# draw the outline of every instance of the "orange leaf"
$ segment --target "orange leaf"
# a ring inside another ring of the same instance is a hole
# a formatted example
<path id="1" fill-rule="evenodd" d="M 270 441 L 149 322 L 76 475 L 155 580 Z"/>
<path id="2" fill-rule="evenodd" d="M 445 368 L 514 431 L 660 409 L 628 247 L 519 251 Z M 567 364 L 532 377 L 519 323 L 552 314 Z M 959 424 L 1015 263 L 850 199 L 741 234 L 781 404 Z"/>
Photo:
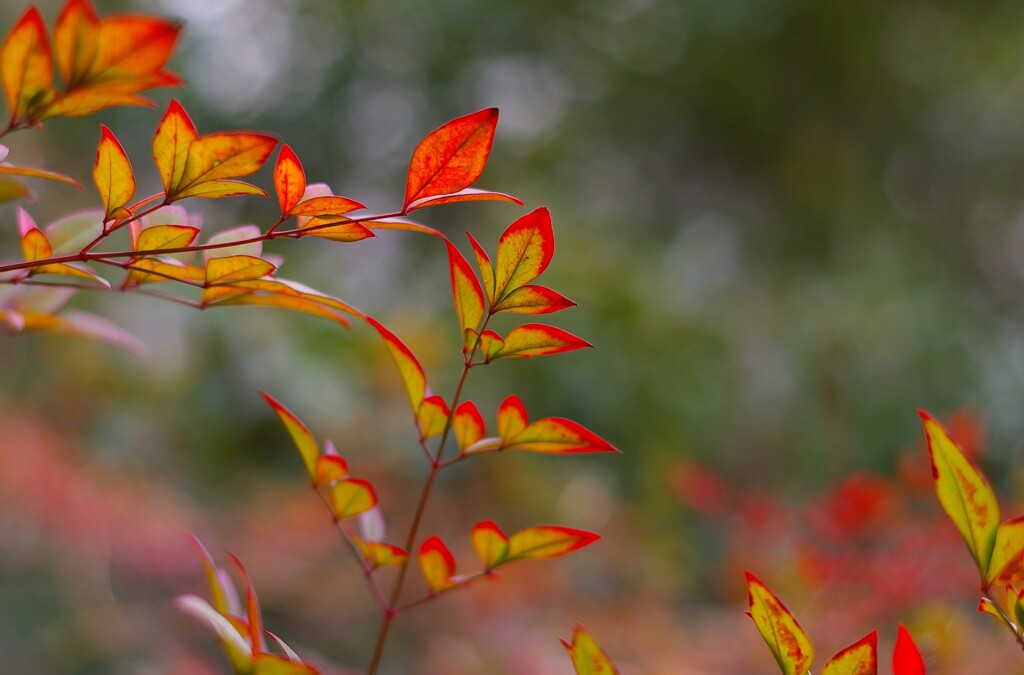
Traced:
<path id="1" fill-rule="evenodd" d="M 263 397 L 278 415 L 296 446 L 312 481 L 316 484 L 318 476 L 317 463 L 320 453 L 319 446 L 307 427 L 291 411 L 265 392 L 260 392 Z"/>
<path id="2" fill-rule="evenodd" d="M 577 624 L 574 629 L 571 644 L 564 639 L 560 642 L 570 654 L 576 675 L 618 675 L 619 672 L 611 660 L 582 625 Z"/>
<path id="3" fill-rule="evenodd" d="M 363 204 L 347 198 L 338 196 L 323 196 L 321 197 L 313 197 L 297 204 L 287 212 L 287 216 L 303 216 L 312 217 L 342 215 L 357 210 L 366 208 Z"/>
<path id="4" fill-rule="evenodd" d="M 77 187 L 82 187 L 79 182 L 71 178 L 58 173 L 42 169 L 29 168 L 12 166 L 8 164 L 0 164 L 0 174 L 7 175 L 17 175 L 21 176 L 47 179 L 68 184 Z"/>
<path id="5" fill-rule="evenodd" d="M 554 354 L 584 348 L 593 347 L 590 343 L 561 329 L 542 324 L 525 324 L 512 330 L 504 339 L 504 343 L 499 352 L 487 361 L 499 358 L 516 357 L 527 358 L 537 356 Z"/>
<path id="6" fill-rule="evenodd" d="M 577 305 L 573 301 L 550 289 L 539 285 L 525 285 L 509 293 L 498 303 L 494 307 L 494 312 L 504 312 L 526 314 L 544 314 L 558 311 Z"/>
<path id="7" fill-rule="evenodd" d="M 345 220 L 340 221 L 331 217 L 325 218 L 313 218 L 304 229 L 300 231 L 299 236 L 314 236 L 335 241 L 349 243 L 375 237 L 376 235 L 362 223 Z"/>
<path id="8" fill-rule="evenodd" d="M 151 87 L 177 85 L 180 81 L 176 76 L 161 70 L 173 53 L 181 31 L 181 25 L 174 21 L 156 17 L 136 15 L 114 15 L 101 20 L 98 50 L 85 78 L 88 83 L 118 82 L 134 86 L 135 92 Z"/>
<path id="9" fill-rule="evenodd" d="M 196 239 L 200 230 L 195 227 L 183 225 L 159 225 L 142 229 L 137 236 L 134 248 L 138 251 L 157 251 L 163 249 L 175 249 L 189 246 Z"/>
<path id="10" fill-rule="evenodd" d="M 34 120 L 34 113 L 50 102 L 54 96 L 52 59 L 47 31 L 40 11 L 34 7 L 30 7 L 8 34 L 0 50 L 0 73 L 10 114 L 10 119 L 14 121 L 23 118 Z"/>
<path id="11" fill-rule="evenodd" d="M 760 633 L 779 665 L 784 675 L 805 675 L 809 670 L 813 660 L 814 649 L 808 637 L 794 617 L 773 592 L 766 586 L 751 572 L 745 572 L 748 594 L 748 601 L 750 609 L 747 613 L 753 620 Z"/>
<path id="12" fill-rule="evenodd" d="M 84 78 L 98 53 L 100 33 L 100 20 L 89 0 L 69 0 L 59 15 L 53 33 L 54 50 L 59 72 L 65 83 L 69 88 L 77 86 Z"/>
<path id="13" fill-rule="evenodd" d="M 318 486 L 345 479 L 348 475 L 348 471 L 347 464 L 343 458 L 337 455 L 330 455 L 324 454 L 317 458 L 314 484 Z"/>
<path id="14" fill-rule="evenodd" d="M 66 264 L 58 263 L 53 264 L 45 264 L 32 268 L 32 274 L 52 274 L 72 276 L 88 279 L 96 282 L 108 289 L 111 287 L 110 283 L 105 279 L 99 276 L 89 268 L 83 265 L 81 266 L 71 263 Z"/>
<path id="15" fill-rule="evenodd" d="M 377 496 L 373 487 L 368 481 L 352 478 L 336 482 L 330 489 L 332 515 L 338 520 L 357 515 L 374 507 L 377 503 Z"/>
<path id="16" fill-rule="evenodd" d="M 424 577 L 431 591 L 436 592 L 444 590 L 454 585 L 452 580 L 455 570 L 455 563 L 452 554 L 439 537 L 432 536 L 421 544 L 418 558 L 420 567 Z"/>
<path id="17" fill-rule="evenodd" d="M 989 567 L 987 583 L 990 585 L 1014 583 L 1024 579 L 1024 516 L 1018 516 L 1000 524 L 997 530 L 995 542 Z"/>
<path id="18" fill-rule="evenodd" d="M 129 86 L 119 82 L 82 86 L 60 95 L 51 103 L 37 113 L 36 117 L 40 120 L 61 116 L 75 117 L 89 115 L 104 109 L 116 106 L 133 106 L 154 107 L 153 102 L 134 93 L 138 90 L 138 86 Z"/>
<path id="19" fill-rule="evenodd" d="M 301 163 L 291 148 L 286 144 L 281 148 L 275 168 L 274 175 L 274 182 L 275 190 L 281 209 L 282 217 L 290 211 L 301 199 L 306 187 L 306 177 Z"/>
<path id="20" fill-rule="evenodd" d="M 989 568 L 999 525 L 999 507 L 995 494 L 984 477 L 948 435 L 940 424 L 924 411 L 919 411 L 926 435 L 934 485 L 941 504 L 963 537 L 984 581 L 989 578 Z"/>
<path id="21" fill-rule="evenodd" d="M 346 328 L 349 324 L 348 319 L 324 304 L 310 299 L 306 296 L 277 294 L 267 295 L 249 293 L 217 300 L 216 305 L 210 299 L 210 306 L 251 305 L 272 307 L 291 310 L 324 318 L 339 324 Z"/>
<path id="22" fill-rule="evenodd" d="M 497 415 L 497 422 L 498 432 L 503 444 L 512 440 L 527 427 L 528 417 L 525 408 L 518 396 L 513 394 L 508 397 L 500 404 Z"/>
<path id="23" fill-rule="evenodd" d="M 520 530 L 509 537 L 506 562 L 519 559 L 544 559 L 562 556 L 588 545 L 599 539 L 599 535 L 587 531 L 557 526 L 537 526 Z"/>
<path id="24" fill-rule="evenodd" d="M 369 221 L 361 221 L 361 224 L 372 230 L 379 229 L 383 229 L 418 232 L 432 236 L 444 239 L 444 235 L 439 231 L 433 228 L 401 218 L 383 218 Z"/>
<path id="25" fill-rule="evenodd" d="M 473 546 L 485 569 L 490 570 L 504 562 L 509 552 L 509 544 L 508 539 L 500 529 L 493 521 L 488 520 L 477 524 L 473 529 L 471 537 Z"/>
<path id="26" fill-rule="evenodd" d="M 433 395 L 424 399 L 417 413 L 418 422 L 420 429 L 421 439 L 425 440 L 442 434 L 447 426 L 451 410 L 441 396 Z"/>
<path id="27" fill-rule="evenodd" d="M 877 631 L 873 631 L 862 639 L 843 649 L 827 661 L 822 670 L 822 675 L 877 675 Z"/>
<path id="28" fill-rule="evenodd" d="M 113 214 L 127 204 L 134 195 L 136 187 L 135 177 L 129 160 L 121 144 L 105 125 L 101 125 L 101 139 L 97 152 L 93 173 L 94 180 L 100 194 L 105 210 L 105 220 L 111 220 Z"/>
<path id="29" fill-rule="evenodd" d="M 548 267 L 554 252 L 554 241 L 549 210 L 542 207 L 522 217 L 509 226 L 499 239 L 495 272 L 495 299 L 499 303 L 510 293 L 538 277 Z"/>
<path id="30" fill-rule="evenodd" d="M 190 118 L 177 100 L 172 100 L 155 133 L 152 144 L 152 154 L 165 191 L 168 195 L 180 184 L 190 144 L 198 138 L 198 133 Z"/>
<path id="31" fill-rule="evenodd" d="M 466 332 L 468 329 L 477 330 L 482 322 L 485 310 L 483 291 L 477 278 L 469 264 L 458 249 L 451 242 L 446 240 L 448 254 L 452 292 L 457 316 L 462 334 L 468 338 L 464 340 L 463 352 L 467 352 L 476 345 L 476 339 Z M 468 340 L 472 337 L 472 343 Z"/>
<path id="32" fill-rule="evenodd" d="M 459 405 L 453 418 L 452 424 L 458 445 L 463 453 L 472 445 L 484 437 L 486 430 L 484 421 L 476 405 L 470 401 L 466 401 Z"/>
<path id="33" fill-rule="evenodd" d="M 401 340 L 373 318 L 369 316 L 368 321 L 378 332 L 384 340 L 399 369 L 400 374 L 405 385 L 413 411 L 417 413 L 426 395 L 426 380 L 424 372 L 418 361 L 412 352 Z"/>
<path id="34" fill-rule="evenodd" d="M 416 199 L 407 206 L 406 213 L 419 209 L 445 204 L 486 200 L 511 202 L 522 206 L 523 202 L 518 198 L 504 193 L 470 188 L 466 188 L 458 192 Z"/>
<path id="35" fill-rule="evenodd" d="M 893 656 L 893 675 L 925 675 L 926 672 L 924 662 L 912 637 L 901 623 L 898 630 Z"/>
<path id="36" fill-rule="evenodd" d="M 226 180 L 252 174 L 260 168 L 276 146 L 277 140 L 269 135 L 240 132 L 222 132 L 199 137 L 188 146 L 183 170 L 177 183 L 172 185 L 168 191 L 167 200 L 171 201 L 191 196 L 211 196 L 212 189 L 220 193 L 216 196 L 227 196 L 227 187 L 231 185 L 246 185 Z M 204 183 L 216 186 L 204 189 Z M 247 186 L 246 190 L 258 190 Z"/>
<path id="37" fill-rule="evenodd" d="M 409 166 L 403 210 L 407 210 L 414 201 L 433 196 L 454 193 L 472 185 L 483 171 L 491 148 L 498 117 L 498 109 L 489 108 L 451 121 L 427 135 L 415 149 Z"/>

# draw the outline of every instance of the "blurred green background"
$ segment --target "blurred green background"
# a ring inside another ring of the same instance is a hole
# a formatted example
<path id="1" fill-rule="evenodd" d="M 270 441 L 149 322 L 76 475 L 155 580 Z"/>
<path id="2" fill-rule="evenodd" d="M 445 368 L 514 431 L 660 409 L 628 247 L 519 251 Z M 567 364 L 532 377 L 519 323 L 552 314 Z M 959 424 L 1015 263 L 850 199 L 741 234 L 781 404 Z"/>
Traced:
<path id="1" fill-rule="evenodd" d="M 580 304 L 550 321 L 590 340 L 597 349 L 482 368 L 468 387 L 489 421 L 499 400 L 517 392 L 533 416 L 570 416 L 612 441 L 624 454 L 591 458 L 491 457 L 453 469 L 427 519 L 470 569 L 469 526 L 491 517 L 511 530 L 546 521 L 601 531 L 606 539 L 578 557 L 508 572 L 508 580 L 424 607 L 399 629 L 388 657 L 392 673 L 568 673 L 555 638 L 585 622 L 629 673 L 770 672 L 771 658 L 743 616 L 742 568 L 772 570 L 818 634 L 831 635 L 843 590 L 799 580 L 788 544 L 756 527 L 737 541 L 733 512 L 752 494 L 766 495 L 798 514 L 789 524 L 801 532 L 803 508 L 857 471 L 878 474 L 902 497 L 901 456 L 925 466 L 915 408 L 943 416 L 968 407 L 985 433 L 984 466 L 1007 504 L 1020 502 L 1024 385 L 1024 6 L 1014 2 L 865 3 L 614 0 L 543 2 L 258 0 L 97 2 L 101 15 L 126 10 L 180 17 L 187 29 L 171 68 L 189 82 L 183 90 L 156 92 L 157 109 L 117 109 L 80 120 L 55 120 L 11 139 L 12 160 L 56 169 L 88 181 L 101 120 L 120 137 L 149 193 L 156 190 L 148 142 L 170 95 L 180 99 L 202 132 L 241 128 L 272 132 L 295 149 L 310 178 L 384 212 L 399 204 L 410 153 L 423 135 L 450 118 L 494 104 L 502 113 L 489 166 L 477 185 L 519 195 L 528 209 L 499 203 L 457 205 L 416 214 L 461 245 L 468 229 L 491 250 L 504 227 L 531 208 L 546 204 L 553 213 L 558 253 L 542 280 Z M 316 319 L 255 308 L 195 312 L 142 297 L 79 297 L 74 304 L 106 315 L 140 337 L 153 353 L 147 361 L 96 343 L 30 335 L 0 339 L 0 404 L 5 460 L 20 468 L 0 481 L 0 659 L 23 673 L 205 672 L 195 658 L 218 664 L 212 637 L 170 609 L 170 597 L 203 589 L 184 532 L 195 530 L 213 551 L 233 550 L 250 565 L 272 629 L 334 669 L 364 667 L 376 622 L 372 601 L 308 491 L 295 452 L 257 392 L 265 389 L 298 413 L 320 438 L 332 437 L 356 474 L 374 479 L 397 542 L 424 472 L 396 372 L 375 335 L 362 325 L 346 332 Z M 287 259 L 281 274 L 345 299 L 391 326 L 419 354 L 436 392 L 451 392 L 460 362 L 443 250 L 435 240 L 384 232 L 377 239 L 344 246 L 305 240 L 272 246 Z M 913 603 L 845 619 L 832 651 L 877 627 L 891 644 L 895 619 L 918 624 L 935 672 L 993 672 L 1012 649 L 1012 639 L 974 615 L 969 558 L 939 519 L 926 530 L 968 583 L 949 589 L 949 605 Z M 237 224 L 273 222 L 275 203 L 246 198 L 194 205 L 209 232 Z M 95 206 L 95 193 L 43 186 L 31 212 L 41 225 L 72 209 Z M 700 468 L 722 479 L 715 515 L 694 508 L 681 486 Z M 0 237 L 7 258 L 17 255 L 13 209 L 6 207 Z M 3 24 L 11 26 L 24 5 L 3 1 Z M 926 495 L 910 509 L 932 516 L 939 507 Z M 41 4 L 51 26 L 60 5 Z"/>

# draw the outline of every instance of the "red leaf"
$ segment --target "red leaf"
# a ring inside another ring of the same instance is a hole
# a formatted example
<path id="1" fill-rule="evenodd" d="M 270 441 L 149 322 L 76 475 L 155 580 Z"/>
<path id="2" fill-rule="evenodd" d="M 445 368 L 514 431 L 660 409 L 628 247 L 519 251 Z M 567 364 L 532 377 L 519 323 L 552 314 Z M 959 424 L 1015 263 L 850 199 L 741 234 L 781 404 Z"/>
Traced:
<path id="1" fill-rule="evenodd" d="M 454 193 L 472 185 L 483 171 L 489 154 L 498 117 L 498 109 L 489 108 L 451 121 L 427 135 L 414 151 L 408 171 L 406 193 L 403 205 L 403 212 L 416 200 Z"/>
<path id="2" fill-rule="evenodd" d="M 455 570 L 455 561 L 450 551 L 440 538 L 436 536 L 432 536 L 421 544 L 418 558 L 420 567 L 424 577 L 431 591 L 436 592 L 444 590 L 454 585 L 452 581 Z"/>
<path id="3" fill-rule="evenodd" d="M 286 144 L 281 148 L 275 168 L 274 175 L 275 190 L 281 209 L 282 217 L 289 213 L 293 207 L 300 202 L 306 187 L 306 178 L 300 161 L 290 147 Z"/>
<path id="4" fill-rule="evenodd" d="M 924 662 L 912 637 L 901 623 L 898 630 L 893 656 L 893 675 L 925 675 L 926 671 Z"/>

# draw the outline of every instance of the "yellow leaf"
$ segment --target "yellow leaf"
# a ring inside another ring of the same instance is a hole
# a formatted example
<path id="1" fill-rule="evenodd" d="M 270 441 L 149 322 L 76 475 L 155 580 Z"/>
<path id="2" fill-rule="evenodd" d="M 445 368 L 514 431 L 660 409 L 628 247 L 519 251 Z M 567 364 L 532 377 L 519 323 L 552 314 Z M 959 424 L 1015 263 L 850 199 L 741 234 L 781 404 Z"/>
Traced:
<path id="1" fill-rule="evenodd" d="M 577 625 L 574 629 L 571 643 L 561 639 L 562 644 L 571 656 L 576 675 L 618 675 L 618 671 L 612 661 L 583 626 Z"/>
<path id="2" fill-rule="evenodd" d="M 780 667 L 784 675 L 805 675 L 809 670 L 813 660 L 814 650 L 809 638 L 789 611 L 772 591 L 750 572 L 746 572 L 749 608 L 748 612 Z"/>
<path id="3" fill-rule="evenodd" d="M 105 220 L 110 220 L 115 212 L 129 202 L 134 195 L 136 187 L 135 177 L 129 160 L 122 146 L 106 125 L 101 125 L 101 138 L 94 165 L 93 176 L 104 206 L 106 215 Z"/>

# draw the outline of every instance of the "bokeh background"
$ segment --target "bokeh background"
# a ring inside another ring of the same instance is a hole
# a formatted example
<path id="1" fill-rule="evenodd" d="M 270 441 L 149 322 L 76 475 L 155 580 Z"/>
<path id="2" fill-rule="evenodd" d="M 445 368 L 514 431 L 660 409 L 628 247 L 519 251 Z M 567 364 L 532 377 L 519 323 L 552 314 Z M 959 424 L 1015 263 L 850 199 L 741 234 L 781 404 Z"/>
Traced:
<path id="1" fill-rule="evenodd" d="M 89 179 L 100 120 L 112 128 L 152 188 L 148 141 L 170 95 L 180 99 L 202 131 L 247 128 L 273 133 L 293 147 L 313 180 L 383 211 L 400 202 L 409 155 L 423 134 L 455 116 L 495 104 L 502 110 L 497 139 L 480 186 L 509 192 L 553 212 L 558 254 L 542 280 L 580 303 L 551 321 L 592 341 L 597 349 L 483 368 L 468 389 L 486 415 L 508 393 L 519 393 L 533 416 L 561 415 L 583 423 L 622 448 L 622 455 L 572 458 L 500 456 L 467 463 L 445 477 L 428 514 L 427 530 L 445 537 L 465 570 L 474 568 L 468 528 L 488 517 L 511 529 L 550 522 L 600 531 L 603 541 L 567 560 L 514 565 L 499 582 L 441 599 L 400 621 L 386 658 L 388 673 L 568 673 L 571 667 L 556 640 L 582 621 L 628 673 L 774 673 L 770 655 L 746 616 L 742 571 L 751 568 L 783 597 L 826 656 L 877 627 L 887 655 L 899 620 L 912 629 L 934 673 L 992 673 L 1019 669 L 1020 655 L 1004 628 L 973 611 L 977 600 L 970 558 L 932 495 L 916 408 L 935 412 L 980 459 L 1010 515 L 1021 512 L 1024 370 L 1024 6 L 1017 2 L 753 3 L 734 0 L 580 0 L 512 2 L 357 0 L 100 0 L 98 10 L 161 13 L 187 22 L 175 69 L 189 86 L 156 94 L 158 109 L 120 109 L 81 120 L 57 120 L 11 138 L 13 158 Z M 64 675 L 225 672 L 213 635 L 172 609 L 175 594 L 206 591 L 185 533 L 196 532 L 216 554 L 238 553 L 254 577 L 269 627 L 332 674 L 365 669 L 378 619 L 372 599 L 304 480 L 298 457 L 257 391 L 265 389 L 297 412 L 320 438 L 332 438 L 357 474 L 375 481 L 394 541 L 401 540 L 424 470 L 394 366 L 373 331 L 255 308 L 195 312 L 146 298 L 79 296 L 74 302 L 124 325 L 149 347 L 148 360 L 92 341 L 29 335 L 0 339 L 0 672 Z M 346 246 L 306 240 L 273 246 L 287 259 L 281 274 L 344 298 L 391 326 L 420 355 L 436 392 L 450 392 L 460 364 L 443 248 L 425 237 L 386 232 L 376 239 Z M 469 229 L 489 247 L 524 208 L 486 202 L 428 210 L 417 216 L 458 240 Z M 270 224 L 276 215 L 274 202 L 248 198 L 193 205 L 211 231 L 243 223 Z M 96 203 L 93 192 L 42 186 L 31 212 L 40 223 Z M 17 255 L 12 207 L 0 217 L 4 257 Z M 24 5 L 4 0 L 0 16 L 9 27 Z M 40 4 L 51 26 L 60 4 Z"/>

